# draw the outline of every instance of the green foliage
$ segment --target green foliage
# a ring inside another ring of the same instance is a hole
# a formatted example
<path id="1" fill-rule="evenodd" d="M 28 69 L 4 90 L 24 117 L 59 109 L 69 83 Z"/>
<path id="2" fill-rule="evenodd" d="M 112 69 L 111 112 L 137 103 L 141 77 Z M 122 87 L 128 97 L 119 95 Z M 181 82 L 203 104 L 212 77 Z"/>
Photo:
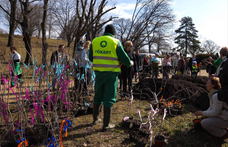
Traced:
<path id="1" fill-rule="evenodd" d="M 180 27 L 176 30 L 175 31 L 178 35 L 175 39 L 175 43 L 177 43 L 179 48 L 178 51 L 185 49 L 185 53 L 189 53 L 193 54 L 201 51 L 200 46 L 200 41 L 196 38 L 198 38 L 197 33 L 198 31 L 196 30 L 194 25 L 196 25 L 192 22 L 192 18 L 190 17 L 183 17 L 180 22 L 182 22 L 181 23 Z"/>

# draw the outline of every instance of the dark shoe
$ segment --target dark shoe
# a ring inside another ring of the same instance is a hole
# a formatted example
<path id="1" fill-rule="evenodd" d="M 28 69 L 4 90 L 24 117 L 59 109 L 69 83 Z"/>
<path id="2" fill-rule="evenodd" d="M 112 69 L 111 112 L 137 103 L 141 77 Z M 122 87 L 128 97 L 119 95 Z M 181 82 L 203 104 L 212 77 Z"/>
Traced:
<path id="1" fill-rule="evenodd" d="M 99 122 L 98 118 L 100 105 L 101 104 L 97 105 L 99 104 L 94 104 L 93 113 L 93 120 L 92 125 L 94 125 L 98 123 Z"/>
<path id="2" fill-rule="evenodd" d="M 104 113 L 103 126 L 101 130 L 101 132 L 108 131 L 106 130 L 111 129 L 115 127 L 115 125 L 113 124 L 109 124 L 110 122 L 111 110 L 112 109 L 108 107 L 104 107 Z"/>

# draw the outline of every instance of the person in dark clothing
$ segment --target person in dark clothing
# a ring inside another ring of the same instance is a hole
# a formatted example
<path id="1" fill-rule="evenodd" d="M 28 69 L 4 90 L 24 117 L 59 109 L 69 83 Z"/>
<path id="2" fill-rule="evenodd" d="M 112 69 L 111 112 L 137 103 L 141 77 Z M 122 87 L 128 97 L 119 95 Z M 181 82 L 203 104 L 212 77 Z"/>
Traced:
<path id="1" fill-rule="evenodd" d="M 136 50 L 135 59 L 134 64 L 135 78 L 135 82 L 137 82 L 137 78 L 138 74 L 142 69 L 141 70 L 142 62 L 141 57 L 139 55 L 139 50 Z"/>
<path id="2" fill-rule="evenodd" d="M 202 62 L 200 61 L 199 60 L 193 53 L 193 57 L 191 58 L 190 58 L 188 66 L 191 72 L 193 70 L 192 67 L 193 67 L 195 62 L 198 63 Z"/>
<path id="3" fill-rule="evenodd" d="M 177 70 L 181 72 L 181 75 L 183 75 L 185 67 L 184 68 L 185 64 L 184 57 L 182 55 L 181 58 L 178 62 Z"/>
<path id="4" fill-rule="evenodd" d="M 212 74 L 215 74 L 216 70 L 216 68 L 210 61 L 206 61 L 205 64 L 207 68 L 206 67 L 206 72 L 209 74 L 209 78 Z M 210 60 L 210 59 L 209 58 L 209 60 Z"/>
<path id="5" fill-rule="evenodd" d="M 159 71 L 157 70 L 159 70 L 159 66 L 160 60 L 158 59 L 159 53 L 157 53 L 159 52 L 155 53 L 155 56 L 152 60 L 152 66 L 153 72 L 152 77 L 155 78 L 153 77 L 157 78 L 158 76 Z"/>
<path id="6" fill-rule="evenodd" d="M 123 93 L 121 97 L 123 101 L 124 100 L 125 100 L 127 95 L 129 91 L 130 93 L 132 89 L 132 85 L 133 71 L 133 67 L 128 67 L 124 65 L 122 65 L 121 68 L 121 76 L 123 84 Z M 133 54 L 132 49 L 133 45 L 131 41 L 126 41 L 124 45 L 124 50 L 130 59 L 130 60 L 134 62 L 135 58 L 134 60 L 134 52 Z M 128 87 L 128 92 L 127 91 L 127 85 Z"/>
<path id="7" fill-rule="evenodd" d="M 52 87 L 53 92 L 55 89 L 56 81 L 60 79 L 60 75 L 63 71 L 68 64 L 69 66 L 69 56 L 66 52 L 64 48 L 64 45 L 60 44 L 58 50 L 53 52 L 51 58 L 51 66 L 52 66 L 51 68 L 53 72 Z M 65 72 L 64 76 L 67 76 L 67 72 Z"/>
<path id="8" fill-rule="evenodd" d="M 228 90 L 228 48 L 226 47 L 224 47 L 220 50 L 224 50 L 223 51 L 226 56 L 226 60 L 225 58 L 221 64 L 220 69 L 219 68 L 220 72 L 219 77 L 222 88 L 226 87 Z"/>
<path id="9" fill-rule="evenodd" d="M 222 88 L 218 90 L 218 100 L 221 101 L 226 102 L 227 105 L 228 103 L 228 49 L 227 47 L 223 47 L 220 51 L 220 55 L 222 51 L 222 54 L 226 56 L 226 57 L 219 66 L 218 70 L 217 71 L 219 70 L 220 71 L 219 76 L 219 80 Z M 225 134 L 226 135 L 222 136 L 222 139 L 228 138 L 228 131 L 226 130 L 225 129 Z"/>
<path id="10" fill-rule="evenodd" d="M 146 53 L 144 56 L 143 65 L 143 70 L 147 70 L 148 66 L 148 61 Z"/>
<path id="11" fill-rule="evenodd" d="M 216 53 L 215 58 L 216 61 L 219 57 L 219 53 Z"/>

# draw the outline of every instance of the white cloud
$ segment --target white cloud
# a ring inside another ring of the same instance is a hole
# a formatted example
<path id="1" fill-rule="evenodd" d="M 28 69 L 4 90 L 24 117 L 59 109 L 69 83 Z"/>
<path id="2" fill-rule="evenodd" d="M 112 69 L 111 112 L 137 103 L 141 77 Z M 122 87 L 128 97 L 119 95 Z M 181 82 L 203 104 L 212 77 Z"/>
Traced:
<path id="1" fill-rule="evenodd" d="M 121 18 L 125 18 L 127 19 L 132 17 L 132 14 L 135 7 L 135 4 L 133 3 L 121 3 L 116 5 L 116 9 L 115 9 L 111 11 L 110 10 L 111 15 L 117 16 L 117 17 Z M 110 6 L 107 6 L 106 9 L 111 8 Z"/>

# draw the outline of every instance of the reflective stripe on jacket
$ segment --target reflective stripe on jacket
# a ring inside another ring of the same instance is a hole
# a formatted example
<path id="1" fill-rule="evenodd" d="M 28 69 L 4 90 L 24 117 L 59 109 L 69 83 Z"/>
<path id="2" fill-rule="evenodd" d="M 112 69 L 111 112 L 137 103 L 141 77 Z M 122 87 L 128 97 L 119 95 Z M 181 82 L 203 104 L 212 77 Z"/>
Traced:
<path id="1" fill-rule="evenodd" d="M 93 67 L 94 71 L 105 71 L 120 72 L 120 69 L 118 57 L 116 53 L 117 46 L 118 44 L 118 40 L 109 36 L 103 36 L 95 38 L 92 42 L 93 54 Z"/>
<path id="2" fill-rule="evenodd" d="M 198 72 L 198 68 L 194 66 L 192 66 L 192 72 Z"/>

